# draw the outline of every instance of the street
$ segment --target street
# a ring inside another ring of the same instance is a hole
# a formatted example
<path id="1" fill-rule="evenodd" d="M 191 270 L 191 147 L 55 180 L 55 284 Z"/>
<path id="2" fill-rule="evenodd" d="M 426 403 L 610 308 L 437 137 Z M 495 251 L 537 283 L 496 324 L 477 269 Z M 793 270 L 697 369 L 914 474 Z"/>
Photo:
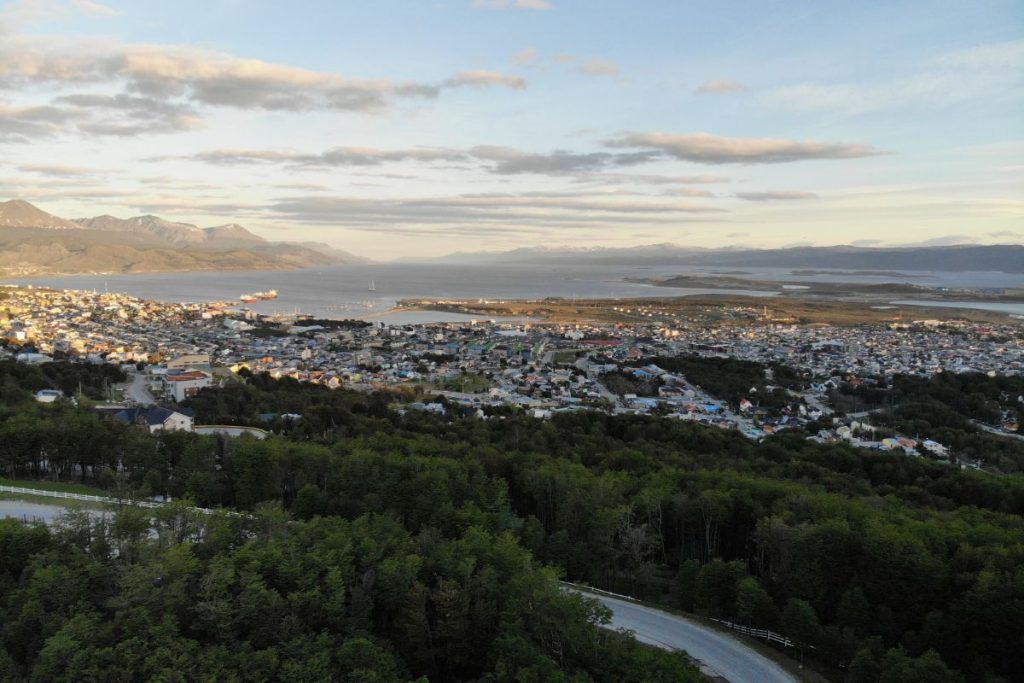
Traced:
<path id="1" fill-rule="evenodd" d="M 154 405 L 155 401 L 148 389 L 146 375 L 139 372 L 132 372 L 130 375 L 130 380 L 124 387 L 124 392 L 125 398 L 140 406 Z"/>
<path id="2" fill-rule="evenodd" d="M 589 597 L 596 599 L 614 611 L 610 627 L 626 629 L 633 632 L 638 641 L 666 649 L 684 651 L 701 666 L 701 671 L 710 677 L 719 677 L 731 683 L 795 683 L 796 679 L 778 665 L 749 647 L 736 638 L 705 626 L 696 621 L 624 600 L 586 591 L 578 591 Z"/>

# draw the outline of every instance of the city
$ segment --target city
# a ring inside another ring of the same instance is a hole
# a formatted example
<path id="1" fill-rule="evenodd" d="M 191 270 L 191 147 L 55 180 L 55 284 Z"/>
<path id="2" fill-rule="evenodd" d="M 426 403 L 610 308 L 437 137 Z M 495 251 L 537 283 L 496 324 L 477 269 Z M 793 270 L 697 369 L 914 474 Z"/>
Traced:
<path id="1" fill-rule="evenodd" d="M 163 304 L 118 294 L 6 287 L 0 307 L 0 330 L 5 336 L 8 353 L 21 362 L 40 363 L 58 359 L 130 365 L 133 379 L 124 392 L 125 406 L 183 402 L 205 387 L 231 382 L 241 370 L 359 392 L 413 386 L 424 395 L 408 408 L 444 412 L 446 404 L 472 409 L 483 419 L 486 408 L 515 407 L 543 420 L 560 411 L 599 410 L 613 413 L 658 415 L 737 431 L 754 440 L 785 429 L 812 429 L 807 438 L 822 441 L 844 440 L 860 448 L 904 451 L 978 468 L 982 463 L 956 454 L 926 434 L 903 435 L 871 425 L 868 411 L 834 416 L 827 394 L 841 387 L 883 386 L 899 375 L 929 377 L 938 373 L 980 373 L 992 376 L 1024 374 L 1022 324 L 1009 319 L 1001 325 L 925 318 L 873 326 L 796 325 L 760 319 L 741 307 L 732 325 L 588 324 L 467 322 L 400 325 L 355 321 L 310 321 L 302 316 L 288 320 L 272 319 L 228 303 Z M 725 400 L 658 366 L 656 358 L 686 356 L 729 358 L 796 370 L 799 382 L 789 388 L 761 382 L 733 401 Z M 988 429 L 1014 437 L 1018 428 L 1017 415 L 1007 411 Z M 762 406 L 758 390 L 786 397 Z"/>

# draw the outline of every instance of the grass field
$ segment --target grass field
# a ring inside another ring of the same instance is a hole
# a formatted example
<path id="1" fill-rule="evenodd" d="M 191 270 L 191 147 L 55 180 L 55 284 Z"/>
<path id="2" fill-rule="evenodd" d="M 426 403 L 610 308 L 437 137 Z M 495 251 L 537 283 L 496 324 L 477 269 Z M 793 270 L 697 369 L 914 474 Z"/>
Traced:
<path id="1" fill-rule="evenodd" d="M 466 373 L 456 376 L 434 381 L 433 386 L 444 390 L 469 393 L 478 393 L 486 391 L 495 385 L 492 381 L 484 376 L 473 374 Z"/>
<path id="2" fill-rule="evenodd" d="M 682 324 L 692 323 L 725 325 L 758 323 L 825 324 L 850 326 L 919 319 L 964 319 L 981 322 L 1013 322 L 1006 314 L 969 309 L 925 308 L 909 306 L 879 309 L 874 307 L 884 301 L 842 301 L 802 298 L 793 296 L 759 297 L 724 295 L 702 295 L 696 296 L 614 300 L 604 299 L 567 301 L 561 300 L 489 302 L 482 304 L 476 301 L 450 302 L 401 302 L 401 310 L 435 310 L 493 317 L 529 318 L 549 323 L 649 323 Z"/>

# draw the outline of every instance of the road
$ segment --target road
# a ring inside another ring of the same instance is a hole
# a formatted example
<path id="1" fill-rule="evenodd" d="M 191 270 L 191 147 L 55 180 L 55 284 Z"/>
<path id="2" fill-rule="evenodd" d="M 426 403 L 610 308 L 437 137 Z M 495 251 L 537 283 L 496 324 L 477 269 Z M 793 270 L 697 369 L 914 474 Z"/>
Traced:
<path id="1" fill-rule="evenodd" d="M 155 401 L 153 397 L 150 393 L 147 386 L 147 379 L 145 373 L 133 372 L 130 381 L 124 388 L 124 394 L 126 398 L 138 405 L 143 406 L 153 405 Z"/>
<path id="2" fill-rule="evenodd" d="M 631 630 L 639 641 L 666 649 L 684 651 L 701 666 L 702 672 L 713 678 L 717 677 L 732 683 L 796 683 L 797 679 L 770 660 L 735 638 L 689 619 L 617 598 L 581 591 L 584 595 L 597 599 L 613 611 L 611 627 Z"/>
<path id="3" fill-rule="evenodd" d="M 1024 435 L 1007 432 L 976 420 L 970 420 L 973 424 L 985 432 L 996 435 L 1020 440 L 1024 440 Z"/>

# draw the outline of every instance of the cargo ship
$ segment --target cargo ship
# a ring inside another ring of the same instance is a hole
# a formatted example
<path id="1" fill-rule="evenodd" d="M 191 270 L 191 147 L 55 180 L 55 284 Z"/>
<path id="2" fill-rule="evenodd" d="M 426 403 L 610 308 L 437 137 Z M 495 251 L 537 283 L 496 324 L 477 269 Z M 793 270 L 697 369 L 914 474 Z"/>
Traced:
<path id="1" fill-rule="evenodd" d="M 240 301 L 244 303 L 253 303 L 262 300 L 272 300 L 277 298 L 278 294 L 276 290 L 272 289 L 271 290 L 252 293 L 248 294 L 244 294 L 239 297 Z"/>

